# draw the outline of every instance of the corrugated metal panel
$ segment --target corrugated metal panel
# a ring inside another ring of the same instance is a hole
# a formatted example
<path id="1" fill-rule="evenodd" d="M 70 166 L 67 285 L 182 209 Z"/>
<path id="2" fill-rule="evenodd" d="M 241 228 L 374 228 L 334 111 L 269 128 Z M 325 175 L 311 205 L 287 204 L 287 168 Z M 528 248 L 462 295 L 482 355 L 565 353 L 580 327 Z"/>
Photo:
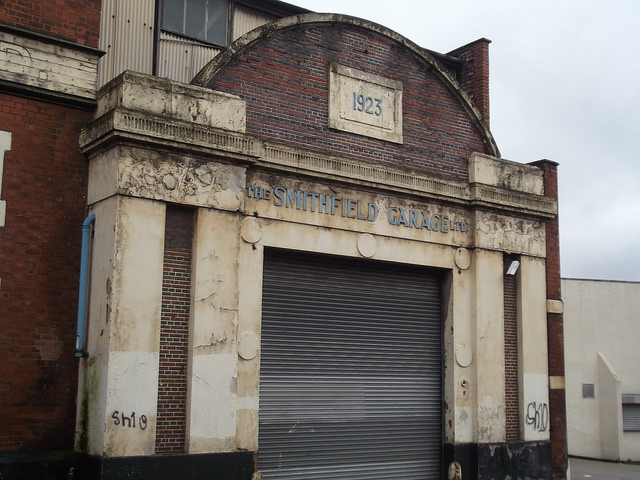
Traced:
<path id="1" fill-rule="evenodd" d="M 220 52 L 220 49 L 207 44 L 198 42 L 192 39 L 164 31 L 161 31 L 160 39 L 158 47 L 158 53 L 157 76 L 185 83 L 189 83 L 198 72 L 212 59 Z"/>
<path id="2" fill-rule="evenodd" d="M 114 52 L 112 47 L 115 41 L 115 22 L 117 0 L 102 0 L 99 48 L 106 53 L 98 60 L 98 88 L 105 84 L 109 79 L 113 78 L 113 72 Z"/>
<path id="3" fill-rule="evenodd" d="M 439 276 L 428 270 L 377 262 L 368 262 L 287 252 L 267 251 L 265 255 L 263 295 L 259 427 L 259 469 L 266 479 L 404 479 L 439 478 L 442 434 L 442 332 Z"/>
<path id="4" fill-rule="evenodd" d="M 246 33 L 260 26 L 278 19 L 279 17 L 273 15 L 269 15 L 259 11 L 240 5 L 236 4 L 234 14 L 232 25 L 233 39 L 234 40 Z"/>
<path id="5" fill-rule="evenodd" d="M 101 19 L 101 27 L 100 48 L 107 53 L 99 62 L 98 83 L 100 87 L 125 70 L 131 70 L 151 74 L 153 67 L 153 54 L 155 6 L 155 0 L 103 0 Z"/>
<path id="6" fill-rule="evenodd" d="M 155 19 L 155 0 L 103 0 L 101 22 L 100 49 L 107 53 L 99 60 L 98 71 L 98 87 L 102 86 L 125 70 L 130 70 L 151 74 L 153 70 L 153 50 Z M 162 31 L 159 38 L 157 76 L 187 83 L 218 53 L 220 49 L 196 40 Z M 275 20 L 279 18 L 237 4 L 233 19 L 233 33 L 234 39 L 259 26 Z"/>

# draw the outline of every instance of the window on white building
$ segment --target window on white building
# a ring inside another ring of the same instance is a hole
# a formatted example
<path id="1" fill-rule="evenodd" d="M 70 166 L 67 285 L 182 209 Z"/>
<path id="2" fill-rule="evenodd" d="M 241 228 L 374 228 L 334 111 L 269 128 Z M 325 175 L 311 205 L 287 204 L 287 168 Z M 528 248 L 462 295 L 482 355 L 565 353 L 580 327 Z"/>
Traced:
<path id="1" fill-rule="evenodd" d="M 582 397 L 586 399 L 588 398 L 592 399 L 595 398 L 595 391 L 594 384 L 582 384 Z"/>
<path id="2" fill-rule="evenodd" d="M 228 0 L 163 0 L 162 28 L 176 33 L 208 42 L 214 44 L 223 46 L 227 44 L 228 6 Z"/>
<path id="3" fill-rule="evenodd" d="M 640 405 L 634 404 L 623 404 L 623 431 L 633 431 L 640 432 Z"/>
<path id="4" fill-rule="evenodd" d="M 623 431 L 632 432 L 640 432 L 640 394 L 622 394 L 622 401 L 623 425 Z"/>

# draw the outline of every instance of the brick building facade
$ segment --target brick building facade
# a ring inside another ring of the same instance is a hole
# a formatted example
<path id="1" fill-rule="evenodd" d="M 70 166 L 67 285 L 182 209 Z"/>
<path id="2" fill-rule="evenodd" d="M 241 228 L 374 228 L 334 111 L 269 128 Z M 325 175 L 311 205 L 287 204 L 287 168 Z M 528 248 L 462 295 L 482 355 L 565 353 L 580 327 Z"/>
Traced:
<path id="1" fill-rule="evenodd" d="M 96 93 L 101 1 L 71 4 L 43 15 L 37 2 L 4 4 L 0 28 L 7 68 L 1 72 L 0 151 L 5 150 L 0 199 L 7 210 L 1 237 L 0 352 L 9 368 L 2 378 L 2 412 L 8 420 L 0 436 L 5 478 L 65 478 L 72 466 L 75 478 L 160 478 L 216 476 L 249 480 L 258 471 L 266 478 L 385 478 L 403 471 L 403 478 L 444 477 L 461 467 L 464 478 L 566 478 L 566 449 L 558 247 L 556 164 L 545 161 L 524 165 L 502 159 L 489 128 L 488 40 L 482 39 L 446 54 L 428 51 L 380 25 L 346 16 L 307 14 L 279 2 L 269 2 L 278 21 L 242 36 L 224 48 L 187 84 L 133 72 L 122 73 Z M 88 260 L 86 338 L 77 339 L 80 256 Z M 90 249 L 81 253 L 80 226 L 90 213 Z M 230 2 L 230 17 L 243 11 L 251 2 Z"/>
<path id="2" fill-rule="evenodd" d="M 0 85 L 0 179 L 0 356 L 3 366 L 0 378 L 0 410 L 4 419 L 0 431 L 0 475 L 4 478 L 64 478 L 73 463 L 73 451 L 78 362 L 74 355 L 80 246 L 78 228 L 86 214 L 87 162 L 77 147 L 80 131 L 94 115 L 100 9 L 100 1 L 52 2 L 4 2 L 0 7 Z"/>

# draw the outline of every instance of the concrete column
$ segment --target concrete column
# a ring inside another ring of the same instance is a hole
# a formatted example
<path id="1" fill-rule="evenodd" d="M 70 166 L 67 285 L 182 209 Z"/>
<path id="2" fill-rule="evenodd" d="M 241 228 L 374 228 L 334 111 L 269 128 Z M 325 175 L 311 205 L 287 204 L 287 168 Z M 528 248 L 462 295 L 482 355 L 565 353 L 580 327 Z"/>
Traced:
<path id="1" fill-rule="evenodd" d="M 469 269 L 453 268 L 451 285 L 452 297 L 455 301 L 448 302 L 453 311 L 452 330 L 448 329 L 445 324 L 445 343 L 451 342 L 451 346 L 445 349 L 445 354 L 451 353 L 445 363 L 445 382 L 453 381 L 453 402 L 447 399 L 447 404 L 455 404 L 453 424 L 451 429 L 447 418 L 445 424 L 445 433 L 446 441 L 454 444 L 469 443 L 474 441 L 476 412 L 474 406 L 476 401 L 474 384 L 477 377 L 478 366 L 475 335 L 475 284 L 474 280 L 475 266 L 471 265 Z M 470 258 L 475 258 L 472 254 L 468 254 Z M 451 330 L 454 335 L 448 335 Z"/>
<path id="2" fill-rule="evenodd" d="M 87 349 L 89 357 L 82 360 L 78 423 L 77 444 L 81 452 L 112 457 L 121 456 L 153 455 L 155 448 L 155 427 L 157 404 L 158 362 L 164 237 L 165 203 L 126 197 L 112 197 L 94 206 L 96 235 L 93 244 L 90 300 L 91 310 L 89 322 Z"/>
<path id="3" fill-rule="evenodd" d="M 79 377 L 75 451 L 86 454 L 102 456 L 104 445 L 108 376 L 109 343 L 113 312 L 112 302 L 113 284 L 113 267 L 116 249 L 115 244 L 118 197 L 114 196 L 93 205 L 91 209 L 96 216 L 91 247 L 89 303 L 87 326 L 86 351 L 88 356 L 79 360 Z"/>
<path id="4" fill-rule="evenodd" d="M 546 269 L 544 259 L 523 256 L 518 274 L 517 292 L 518 304 L 518 345 L 520 376 L 519 380 L 522 439 L 526 441 L 539 440 L 549 440 L 549 430 L 550 432 L 547 339 L 547 322 Z"/>
<path id="5" fill-rule="evenodd" d="M 110 336 L 104 455 L 111 456 L 153 455 L 155 451 L 155 424 L 157 409 L 157 394 L 163 263 L 165 219 L 165 203 L 121 196 L 119 200 L 116 222 L 115 250 L 113 271 L 112 306 L 113 315 Z"/>
<path id="6" fill-rule="evenodd" d="M 246 217 L 241 224 L 241 240 L 239 254 L 239 283 L 242 287 L 238 293 L 238 396 L 237 427 L 236 431 L 238 448 L 254 452 L 258 450 L 258 411 L 259 407 L 260 351 L 263 265 L 264 247 L 260 242 L 263 234 L 260 220 L 253 217 Z"/>
<path id="7" fill-rule="evenodd" d="M 237 353 L 238 301 L 239 215 L 203 208 L 198 211 L 197 224 L 195 229 L 194 270 L 193 274 L 194 290 L 193 320 L 190 335 L 190 386 L 188 398 L 187 440 L 188 453 L 207 453 L 236 451 L 236 427 L 238 362 Z"/>
<path id="8" fill-rule="evenodd" d="M 505 384 L 504 361 L 504 336 L 503 269 L 502 253 L 477 249 L 475 253 L 475 272 L 476 330 L 475 335 L 477 362 L 477 374 L 475 385 L 477 404 L 477 419 L 476 434 L 478 443 L 505 442 Z"/>

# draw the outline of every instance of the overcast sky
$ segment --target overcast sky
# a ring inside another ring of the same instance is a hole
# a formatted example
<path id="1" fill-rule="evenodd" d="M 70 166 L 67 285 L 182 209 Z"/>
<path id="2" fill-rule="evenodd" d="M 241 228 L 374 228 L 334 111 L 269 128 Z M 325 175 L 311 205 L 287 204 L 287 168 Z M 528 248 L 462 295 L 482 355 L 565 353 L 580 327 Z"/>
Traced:
<path id="1" fill-rule="evenodd" d="M 491 129 L 503 158 L 524 163 L 542 159 L 558 161 L 561 252 L 561 276 L 569 278 L 640 281 L 640 1 L 634 0 L 380 0 L 289 0 L 293 4 L 318 12 L 340 13 L 364 18 L 386 26 L 425 48 L 445 53 L 480 38 L 490 39 L 490 63 Z"/>

